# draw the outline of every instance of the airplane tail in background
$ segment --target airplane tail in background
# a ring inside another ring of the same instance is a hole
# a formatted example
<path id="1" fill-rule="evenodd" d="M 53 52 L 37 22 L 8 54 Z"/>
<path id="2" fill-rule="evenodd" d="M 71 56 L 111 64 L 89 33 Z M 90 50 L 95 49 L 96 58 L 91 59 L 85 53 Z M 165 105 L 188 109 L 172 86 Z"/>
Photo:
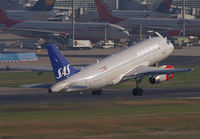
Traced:
<path id="1" fill-rule="evenodd" d="M 34 11 L 52 11 L 54 7 L 55 3 L 56 0 L 39 0 L 34 6 L 29 9 L 29 10 Z"/>
<path id="2" fill-rule="evenodd" d="M 119 22 L 128 19 L 126 18 L 120 18 L 113 16 L 109 10 L 105 5 L 102 0 L 95 0 L 96 6 L 98 11 L 99 17 L 101 21 L 105 21 L 113 24 L 117 24 Z"/>
<path id="3" fill-rule="evenodd" d="M 7 26 L 7 28 L 11 27 L 16 24 L 20 22 L 21 22 L 23 21 L 13 20 L 8 18 L 4 10 L 0 8 L 0 24 L 4 24 L 6 28 Z"/>
<path id="4" fill-rule="evenodd" d="M 155 11 L 158 12 L 165 13 L 169 13 L 170 8 L 172 3 L 172 0 L 163 0 L 163 1 L 158 7 Z"/>
<path id="5" fill-rule="evenodd" d="M 60 52 L 56 47 L 54 44 L 51 44 L 47 45 L 47 47 L 48 53 L 50 58 L 54 73 L 57 83 L 58 82 L 71 76 L 77 73 L 78 72 L 75 68 L 74 69 L 71 65 Z"/>

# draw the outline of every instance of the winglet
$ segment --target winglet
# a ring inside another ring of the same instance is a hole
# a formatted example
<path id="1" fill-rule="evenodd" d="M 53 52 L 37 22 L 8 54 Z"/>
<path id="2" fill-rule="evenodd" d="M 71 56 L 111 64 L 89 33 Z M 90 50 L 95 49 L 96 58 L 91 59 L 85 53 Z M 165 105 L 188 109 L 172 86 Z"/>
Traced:
<path id="1" fill-rule="evenodd" d="M 53 69 L 56 80 L 58 82 L 71 76 L 77 73 L 79 71 L 77 70 L 71 66 L 71 65 L 60 52 L 56 47 L 54 44 L 50 44 L 46 46 L 48 47 L 47 48 L 50 59 Z"/>

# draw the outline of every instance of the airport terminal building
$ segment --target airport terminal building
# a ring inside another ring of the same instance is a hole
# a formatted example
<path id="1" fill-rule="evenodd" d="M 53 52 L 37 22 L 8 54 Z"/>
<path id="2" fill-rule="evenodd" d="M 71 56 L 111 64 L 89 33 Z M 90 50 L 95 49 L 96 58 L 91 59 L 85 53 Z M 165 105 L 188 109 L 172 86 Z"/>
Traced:
<path id="1" fill-rule="evenodd" d="M 119 4 L 120 2 L 127 3 L 135 2 L 139 2 L 143 4 L 155 4 L 159 3 L 164 0 L 104 0 L 106 4 L 108 4 L 110 9 L 113 10 L 117 10 L 119 8 Z M 74 4 L 75 8 L 87 8 L 89 10 L 95 10 L 96 8 L 94 1 L 95 0 L 74 0 Z M 185 0 L 186 7 L 193 8 L 200 8 L 200 0 Z M 71 1 L 73 0 L 56 0 L 56 7 L 63 7 L 70 8 L 71 6 Z M 29 3 L 33 4 L 39 0 L 13 0 L 19 2 L 23 4 L 25 3 Z M 182 6 L 182 0 L 173 0 L 173 5 L 178 6 Z"/>

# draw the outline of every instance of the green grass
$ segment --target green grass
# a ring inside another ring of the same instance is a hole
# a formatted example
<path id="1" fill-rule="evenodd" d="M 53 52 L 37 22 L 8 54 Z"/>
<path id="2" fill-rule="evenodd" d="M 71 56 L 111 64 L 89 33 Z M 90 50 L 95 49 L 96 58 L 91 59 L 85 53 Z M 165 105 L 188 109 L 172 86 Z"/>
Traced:
<path id="1" fill-rule="evenodd" d="M 53 73 L 44 73 L 40 75 L 39 76 L 37 72 L 2 72 L 4 73 L 0 73 L 1 80 L 0 81 L 0 87 L 18 87 L 24 84 L 42 84 L 55 83 L 55 79 L 54 78 Z"/>
<path id="2" fill-rule="evenodd" d="M 64 138 L 93 138 L 91 139 L 101 138 L 118 139 L 122 138 L 157 139 L 184 139 L 191 138 L 196 139 L 200 137 L 200 100 L 150 100 L 144 101 L 120 101 L 102 102 L 80 103 L 69 103 L 51 104 L 37 105 L 15 106 L 0 106 L 0 138 L 4 136 L 16 138 L 57 138 L 55 139 Z"/>

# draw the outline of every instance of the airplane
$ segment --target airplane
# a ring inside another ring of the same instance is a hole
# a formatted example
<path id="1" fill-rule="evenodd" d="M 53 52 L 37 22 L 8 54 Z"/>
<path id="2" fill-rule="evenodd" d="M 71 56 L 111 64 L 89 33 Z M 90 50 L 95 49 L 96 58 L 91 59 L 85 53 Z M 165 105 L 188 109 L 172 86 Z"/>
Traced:
<path id="1" fill-rule="evenodd" d="M 50 18 L 52 18 L 56 16 L 56 14 L 53 10 L 52 12 L 56 0 L 39 0 L 34 6 L 27 9 L 23 9 L 17 10 L 19 9 L 13 10 L 6 10 L 6 7 L 8 7 L 4 4 L 13 4 L 10 1 L 6 2 L 2 1 L 2 3 L 0 0 L 0 6 L 5 9 L 8 16 L 10 18 L 17 20 L 34 20 L 39 21 L 46 20 Z M 18 4 L 15 3 L 16 7 L 17 7 Z"/>
<path id="2" fill-rule="evenodd" d="M 167 18 L 171 17 L 170 11 L 171 3 L 172 5 L 172 0 L 163 0 L 157 8 L 153 11 L 149 11 L 135 10 L 114 10 L 112 11 L 113 15 L 118 17 L 125 18 L 158 18 L 162 17 Z M 103 4 L 104 3 L 100 0 L 95 0 L 96 5 L 100 5 L 99 6 Z"/>
<path id="3" fill-rule="evenodd" d="M 103 6 L 102 0 L 95 0 L 99 15 L 101 21 L 119 25 L 125 28 L 131 28 L 140 25 L 144 28 L 158 30 L 167 30 L 171 32 L 179 30 L 177 35 L 181 34 L 180 33 L 180 30 L 182 30 L 182 19 L 174 19 L 156 18 L 122 18 L 113 16 L 112 14 L 104 4 Z M 187 19 L 186 21 L 185 19 L 186 34 L 194 36 L 195 35 L 200 36 L 200 21 L 199 19 L 191 20 Z"/>
<path id="4" fill-rule="evenodd" d="M 67 33 L 71 37 L 72 32 L 71 23 L 72 22 L 59 22 L 39 21 L 31 21 L 13 20 L 7 17 L 5 13 L 1 8 L 0 10 L 0 27 L 1 27 L 6 31 L 13 34 L 25 37 L 32 37 L 41 38 L 53 36 L 60 34 L 62 37 L 62 35 Z M 117 25 L 115 25 L 107 23 L 80 23 L 76 22 L 75 25 L 75 39 L 80 40 L 104 40 L 105 38 L 105 27 L 106 29 L 106 35 L 107 39 L 112 40 L 119 40 L 123 38 L 127 38 L 129 34 L 128 33 L 125 29 Z"/>
<path id="5" fill-rule="evenodd" d="M 53 70 L 56 81 L 49 89 L 49 93 L 61 93 L 82 92 L 91 91 L 93 95 L 102 95 L 102 88 L 107 86 L 116 85 L 122 82 L 132 79 L 136 80 L 136 87 L 131 91 L 134 96 L 143 96 L 143 89 L 139 87 L 139 85 L 144 77 L 149 77 L 149 82 L 153 84 L 161 83 L 172 79 L 175 73 L 182 72 L 190 72 L 194 69 L 177 69 L 170 65 L 158 66 L 158 63 L 168 57 L 172 52 L 174 48 L 171 42 L 168 41 L 167 38 L 163 38 L 159 33 L 155 33 L 158 35 L 155 37 L 149 38 L 135 45 L 131 46 L 127 48 L 122 51 L 107 57 L 97 62 L 87 66 L 83 69 L 79 70 L 72 66 L 59 51 L 54 44 L 47 45 L 47 50 L 49 55 Z M 46 69 L 38 68 L 38 71 L 44 71 Z M 37 67 L 33 70 L 37 71 Z M 48 69 L 46 71 L 50 71 Z"/>
<path id="6" fill-rule="evenodd" d="M 106 7 L 108 7 L 107 5 L 105 6 L 106 8 L 105 10 L 107 10 L 111 11 L 114 16 L 122 18 L 152 18 L 157 18 L 161 17 L 164 18 L 168 18 L 172 16 L 170 13 L 170 9 L 172 2 L 172 0 L 163 0 L 159 6 L 153 11 L 149 11 L 135 10 L 111 10 Z M 84 15 L 79 17 L 78 20 L 82 21 L 87 20 L 99 20 L 98 15 L 98 11 L 94 10 L 91 10 L 87 11 L 87 16 Z M 102 0 L 95 0 L 96 5 L 98 5 L 97 7 L 98 9 L 98 6 L 103 8 L 103 5 L 105 5 Z"/>

